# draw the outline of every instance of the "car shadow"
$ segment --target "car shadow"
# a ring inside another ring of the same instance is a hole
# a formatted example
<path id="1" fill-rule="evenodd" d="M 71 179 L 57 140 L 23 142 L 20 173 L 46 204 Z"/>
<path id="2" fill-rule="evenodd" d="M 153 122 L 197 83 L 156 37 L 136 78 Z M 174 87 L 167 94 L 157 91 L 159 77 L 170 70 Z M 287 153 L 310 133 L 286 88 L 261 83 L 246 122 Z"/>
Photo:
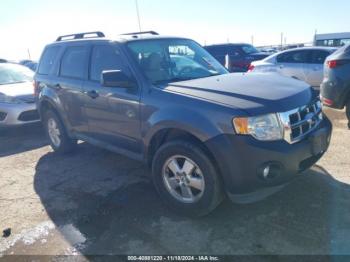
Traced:
<path id="1" fill-rule="evenodd" d="M 247 205 L 236 205 L 226 200 L 212 213 L 206 217 L 194 219 L 179 216 L 162 204 L 149 178 L 149 172 L 145 166 L 132 160 L 89 145 L 84 143 L 79 145 L 76 152 L 67 156 L 62 156 L 51 153 L 44 155 L 37 164 L 34 182 L 34 187 L 50 217 L 59 231 L 71 245 L 85 255 L 128 254 L 222 254 L 350 254 L 350 186 L 335 179 L 321 167 L 316 166 L 306 172 L 280 192 L 260 202 Z M 77 234 L 82 236 L 78 242 Z"/>
<path id="2" fill-rule="evenodd" d="M 0 157 L 4 157 L 40 148 L 44 146 L 48 145 L 48 141 L 46 138 L 42 125 L 39 123 L 30 125 L 0 129 Z"/>

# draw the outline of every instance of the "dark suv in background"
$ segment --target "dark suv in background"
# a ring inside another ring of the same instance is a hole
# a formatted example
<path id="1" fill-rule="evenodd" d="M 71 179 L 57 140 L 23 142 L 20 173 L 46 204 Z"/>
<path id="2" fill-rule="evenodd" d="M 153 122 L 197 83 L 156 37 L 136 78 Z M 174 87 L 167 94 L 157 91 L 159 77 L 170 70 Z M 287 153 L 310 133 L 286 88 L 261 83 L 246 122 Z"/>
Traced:
<path id="1" fill-rule="evenodd" d="M 334 108 L 338 109 L 342 109 L 346 106 L 346 113 L 348 120 L 348 126 L 350 130 L 350 44 L 341 48 L 326 59 L 324 67 L 324 78 L 323 82 L 321 86 L 321 95 L 323 103 L 328 106 Z"/>
<path id="2" fill-rule="evenodd" d="M 251 62 L 260 60 L 265 58 L 269 56 L 269 53 L 261 52 L 253 46 L 249 44 L 234 44 L 222 44 L 206 46 L 204 48 L 231 72 L 247 72 L 251 63 Z"/>
<path id="3" fill-rule="evenodd" d="M 35 87 L 38 98 L 38 107 L 52 147 L 55 151 L 63 153 L 72 150 L 79 139 L 144 162 L 151 168 L 154 183 L 162 199 L 176 210 L 189 215 L 204 215 L 214 209 L 227 194 L 234 202 L 245 203 L 260 200 L 280 189 L 300 173 L 318 161 L 328 148 L 331 135 L 331 122 L 323 115 L 320 101 L 308 85 L 296 80 L 275 75 L 246 74 L 231 74 L 198 44 L 190 39 L 158 36 L 155 32 L 135 33 L 123 35 L 114 40 L 106 39 L 100 31 L 59 37 L 56 42 L 47 45 L 42 55 L 35 77 Z"/>

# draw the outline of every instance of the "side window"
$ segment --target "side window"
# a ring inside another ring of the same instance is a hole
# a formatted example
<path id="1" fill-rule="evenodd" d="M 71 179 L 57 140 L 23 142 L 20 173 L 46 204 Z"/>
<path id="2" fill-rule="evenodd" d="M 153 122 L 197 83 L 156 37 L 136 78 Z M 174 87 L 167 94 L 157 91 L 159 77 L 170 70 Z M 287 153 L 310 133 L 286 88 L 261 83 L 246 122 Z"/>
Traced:
<path id="1" fill-rule="evenodd" d="M 229 55 L 234 57 L 238 57 L 242 55 L 241 50 L 237 47 L 233 46 L 228 48 L 228 53 Z"/>
<path id="2" fill-rule="evenodd" d="M 224 46 L 215 46 L 208 48 L 208 52 L 212 54 L 214 56 L 224 56 L 226 55 L 228 51 L 226 47 Z"/>
<path id="3" fill-rule="evenodd" d="M 290 51 L 292 52 L 287 52 L 279 55 L 278 57 L 277 55 L 277 62 L 280 63 L 306 63 L 307 61 L 307 56 L 308 52 L 306 51 Z"/>
<path id="4" fill-rule="evenodd" d="M 87 52 L 87 47 L 81 46 L 73 46 L 67 48 L 62 58 L 61 65 L 60 75 L 64 77 L 76 78 L 83 79 L 84 77 L 85 67 L 87 58 L 88 50 Z"/>
<path id="5" fill-rule="evenodd" d="M 92 56 L 91 55 L 90 75 L 89 79 L 93 81 L 100 81 L 101 77 L 102 71 L 107 70 L 123 70 L 127 75 L 126 67 L 122 61 L 122 58 L 118 49 L 115 47 L 108 45 L 99 45 L 93 47 Z"/>
<path id="6" fill-rule="evenodd" d="M 323 64 L 325 60 L 330 54 L 329 52 L 321 50 L 315 50 L 312 52 L 312 56 L 311 63 L 316 64 Z"/>
<path id="7" fill-rule="evenodd" d="M 50 46 L 52 47 L 47 47 L 44 52 L 40 61 L 39 67 L 38 69 L 38 73 L 44 75 L 48 75 L 50 72 L 56 59 L 61 48 L 60 46 Z"/>

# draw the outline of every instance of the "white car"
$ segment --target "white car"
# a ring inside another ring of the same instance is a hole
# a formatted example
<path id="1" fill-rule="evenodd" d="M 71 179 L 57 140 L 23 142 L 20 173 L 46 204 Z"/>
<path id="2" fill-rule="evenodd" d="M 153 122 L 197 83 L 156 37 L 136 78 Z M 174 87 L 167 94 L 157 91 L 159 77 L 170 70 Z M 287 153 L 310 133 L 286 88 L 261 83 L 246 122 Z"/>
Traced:
<path id="1" fill-rule="evenodd" d="M 248 72 L 275 72 L 280 74 L 286 76 L 301 80 L 318 89 L 323 79 L 323 66 L 325 59 L 337 49 L 332 47 L 304 47 L 300 48 L 291 49 L 274 54 L 262 60 L 258 61 L 252 62 L 249 68 Z"/>
<path id="2" fill-rule="evenodd" d="M 40 121 L 40 118 L 35 104 L 33 82 L 33 72 L 29 69 L 21 65 L 6 63 L 1 63 L 0 66 L 0 128 L 15 126 L 32 123 Z"/>

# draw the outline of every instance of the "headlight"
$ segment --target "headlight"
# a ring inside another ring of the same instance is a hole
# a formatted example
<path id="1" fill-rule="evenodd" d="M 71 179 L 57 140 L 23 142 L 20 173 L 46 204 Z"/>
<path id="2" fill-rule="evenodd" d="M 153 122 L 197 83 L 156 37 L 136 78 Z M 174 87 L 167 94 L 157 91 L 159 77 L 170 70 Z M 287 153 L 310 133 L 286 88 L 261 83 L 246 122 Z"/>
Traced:
<path id="1" fill-rule="evenodd" d="M 3 95 L 5 94 L 0 93 L 0 103 L 14 104 L 18 104 L 22 102 L 20 101 L 14 97 Z"/>
<path id="2" fill-rule="evenodd" d="M 233 119 L 233 123 L 236 133 L 242 135 L 251 135 L 255 138 L 259 140 L 266 141 L 270 141 L 279 140 L 283 139 L 283 129 L 278 118 L 277 114 L 269 114 L 260 116 L 252 117 L 241 117 Z"/>

